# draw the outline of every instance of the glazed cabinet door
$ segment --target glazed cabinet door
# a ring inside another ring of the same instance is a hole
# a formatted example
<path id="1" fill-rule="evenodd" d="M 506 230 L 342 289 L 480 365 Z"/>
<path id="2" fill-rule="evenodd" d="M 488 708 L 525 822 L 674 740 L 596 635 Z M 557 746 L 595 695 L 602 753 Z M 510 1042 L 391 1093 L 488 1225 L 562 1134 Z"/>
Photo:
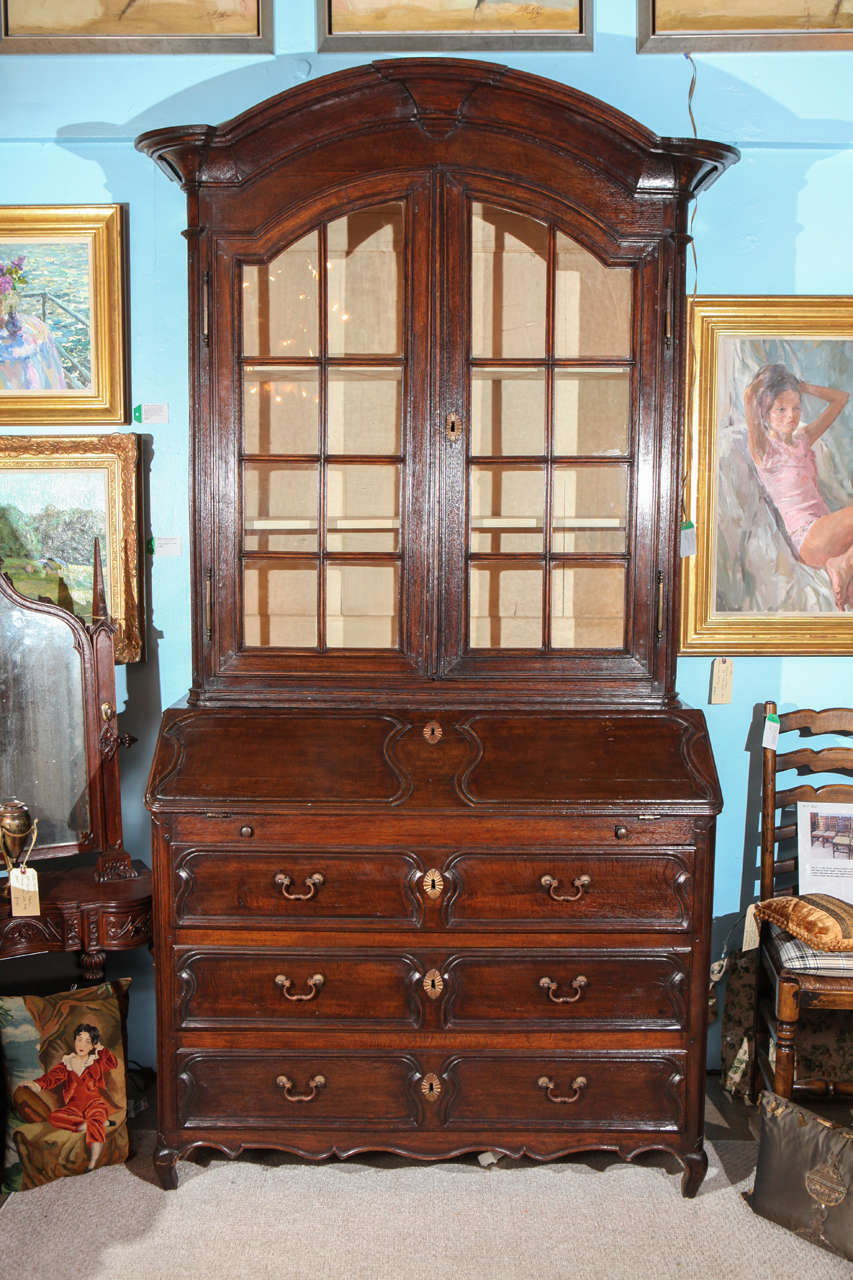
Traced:
<path id="1" fill-rule="evenodd" d="M 356 681 L 505 677 L 649 676 L 653 665 L 656 504 L 652 417 L 639 396 L 643 347 L 655 340 L 640 327 L 644 296 L 657 287 L 658 252 L 620 244 L 582 221 L 570 232 L 564 207 L 435 172 L 423 172 L 404 186 L 367 182 L 359 197 L 271 227 L 253 239 L 223 238 L 217 244 L 214 298 L 232 297 L 232 310 L 214 305 L 211 322 L 223 368 L 233 346 L 239 351 L 233 378 L 219 379 L 212 472 L 196 478 L 210 496 L 207 638 L 218 651 L 216 677 L 280 675 L 350 678 Z"/>

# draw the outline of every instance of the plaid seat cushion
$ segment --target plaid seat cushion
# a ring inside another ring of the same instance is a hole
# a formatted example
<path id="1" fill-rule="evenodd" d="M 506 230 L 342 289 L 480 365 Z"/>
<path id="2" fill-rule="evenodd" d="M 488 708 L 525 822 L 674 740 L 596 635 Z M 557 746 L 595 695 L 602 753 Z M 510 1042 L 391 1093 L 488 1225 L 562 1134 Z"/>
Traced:
<path id="1" fill-rule="evenodd" d="M 824 951 L 816 950 L 803 941 L 788 933 L 775 924 L 770 923 L 770 940 L 769 947 L 779 965 L 797 971 L 836 976 L 843 974 L 853 974 L 853 951 Z"/>

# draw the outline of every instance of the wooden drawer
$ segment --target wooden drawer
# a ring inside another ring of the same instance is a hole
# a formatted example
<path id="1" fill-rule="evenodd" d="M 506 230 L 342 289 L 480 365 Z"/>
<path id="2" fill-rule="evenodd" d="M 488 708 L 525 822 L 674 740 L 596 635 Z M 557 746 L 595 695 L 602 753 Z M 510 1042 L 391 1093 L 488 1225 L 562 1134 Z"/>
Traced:
<path id="1" fill-rule="evenodd" d="M 581 847 L 573 851 L 458 852 L 446 862 L 447 885 L 443 902 L 443 918 L 449 927 L 487 926 L 491 924 L 580 928 L 689 928 L 692 914 L 693 882 L 693 850 L 627 850 L 616 855 Z"/>
<path id="2" fill-rule="evenodd" d="M 686 1086 L 686 1054 L 675 1051 L 663 1054 L 621 1053 L 547 1055 L 514 1055 L 498 1053 L 467 1053 L 447 1062 L 440 1075 L 445 1126 L 454 1129 L 522 1125 L 532 1128 L 566 1127 L 596 1129 L 678 1129 L 684 1122 Z"/>
<path id="3" fill-rule="evenodd" d="M 176 921 L 181 924 L 263 922 L 304 924 L 343 923 L 420 924 L 423 905 L 413 889 L 421 868 L 413 854 L 394 850 L 262 850 L 255 848 L 228 848 L 190 847 L 176 850 L 173 865 Z"/>
<path id="4" fill-rule="evenodd" d="M 425 1101 L 415 1082 L 421 1078 L 417 1061 L 406 1053 L 363 1054 L 327 1050 L 314 1054 L 261 1051 L 184 1050 L 177 1054 L 178 1121 L 187 1128 L 238 1125 L 248 1131 L 304 1127 L 315 1128 L 355 1122 L 359 1128 L 382 1127 L 415 1128 L 420 1120 Z"/>
<path id="5" fill-rule="evenodd" d="M 317 1026 L 366 1023 L 372 1025 L 417 1026 L 425 997 L 419 982 L 419 963 L 410 955 L 381 951 L 312 951 L 216 948 L 179 951 L 174 954 L 178 987 L 177 1018 L 179 1026 L 259 1024 Z"/>
<path id="6" fill-rule="evenodd" d="M 636 952 L 625 950 L 600 952 L 579 949 L 572 951 L 457 955 L 451 958 L 444 975 L 442 1015 L 445 1026 L 462 1029 L 504 1024 L 577 1026 L 599 1022 L 613 1028 L 682 1028 L 687 1020 L 689 951 Z"/>

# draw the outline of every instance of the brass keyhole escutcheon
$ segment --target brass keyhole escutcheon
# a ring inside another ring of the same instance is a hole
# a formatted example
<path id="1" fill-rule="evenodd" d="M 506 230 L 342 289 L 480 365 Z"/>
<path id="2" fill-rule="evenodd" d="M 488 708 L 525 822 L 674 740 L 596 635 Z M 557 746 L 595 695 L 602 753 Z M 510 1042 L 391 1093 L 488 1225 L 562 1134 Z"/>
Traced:
<path id="1" fill-rule="evenodd" d="M 434 744 L 439 742 L 443 736 L 443 731 L 441 725 L 436 720 L 432 720 L 425 725 L 423 729 L 423 735 L 427 742 Z"/>
<path id="2" fill-rule="evenodd" d="M 437 969 L 431 969 L 425 976 L 423 980 L 423 986 L 426 993 L 430 999 L 435 1000 L 441 995 L 444 987 L 444 981 L 440 973 Z"/>
<path id="3" fill-rule="evenodd" d="M 443 892 L 444 882 L 442 874 L 436 869 L 429 869 L 423 876 L 423 886 L 425 894 L 430 898 L 434 900 L 439 898 Z"/>
<path id="4" fill-rule="evenodd" d="M 429 1073 L 423 1079 L 421 1083 L 421 1090 L 426 1099 L 431 1102 L 437 1100 L 441 1092 L 442 1086 L 438 1077 L 433 1073 Z"/>

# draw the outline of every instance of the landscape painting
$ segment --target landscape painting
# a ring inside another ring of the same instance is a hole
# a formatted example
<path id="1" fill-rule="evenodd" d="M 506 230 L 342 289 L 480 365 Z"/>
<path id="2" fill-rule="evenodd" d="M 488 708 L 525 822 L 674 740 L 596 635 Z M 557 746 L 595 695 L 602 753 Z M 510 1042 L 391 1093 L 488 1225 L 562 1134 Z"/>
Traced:
<path id="1" fill-rule="evenodd" d="M 97 37 L 258 35 L 259 29 L 259 0 L 7 0 L 6 36 L 74 36 Z"/>
<path id="2" fill-rule="evenodd" d="M 638 0 L 637 23 L 638 35 L 637 46 L 639 52 L 709 50 L 744 50 L 853 49 L 853 0 L 719 0 L 718 4 L 705 0 Z"/>
<path id="3" fill-rule="evenodd" d="M 115 648 L 117 662 L 136 661 L 141 657 L 142 645 L 138 566 L 137 436 L 131 434 L 105 436 L 0 437 L 0 555 L 3 572 L 21 595 L 58 604 L 90 625 L 93 613 L 93 570 L 95 539 L 99 542 L 109 616 L 116 627 Z"/>

